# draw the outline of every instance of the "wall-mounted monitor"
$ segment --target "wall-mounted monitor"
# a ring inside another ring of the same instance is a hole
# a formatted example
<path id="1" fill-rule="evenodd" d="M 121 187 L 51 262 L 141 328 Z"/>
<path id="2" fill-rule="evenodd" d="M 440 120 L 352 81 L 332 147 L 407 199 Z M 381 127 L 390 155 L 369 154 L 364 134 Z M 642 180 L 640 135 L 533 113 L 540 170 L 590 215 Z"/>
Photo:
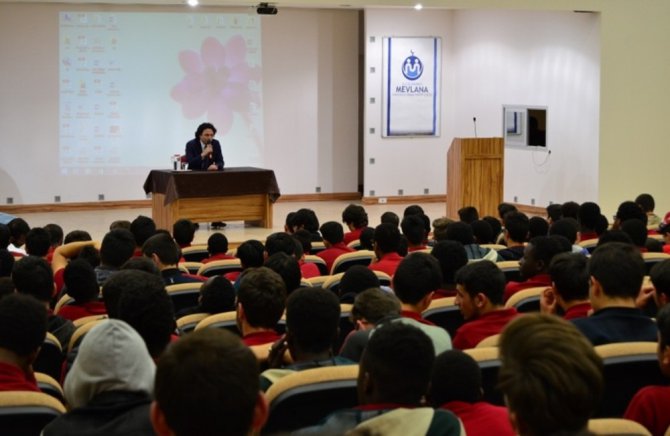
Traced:
<path id="1" fill-rule="evenodd" d="M 529 147 L 547 147 L 547 107 L 534 107 L 518 105 L 505 105 L 503 108 L 503 135 L 506 147 L 526 148 Z"/>

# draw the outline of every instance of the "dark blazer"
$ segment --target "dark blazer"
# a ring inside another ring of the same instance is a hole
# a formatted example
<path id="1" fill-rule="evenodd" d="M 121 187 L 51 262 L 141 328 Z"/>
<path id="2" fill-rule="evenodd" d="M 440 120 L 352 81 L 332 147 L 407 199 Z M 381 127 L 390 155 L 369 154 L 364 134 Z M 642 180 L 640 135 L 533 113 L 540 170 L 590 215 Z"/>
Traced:
<path id="1" fill-rule="evenodd" d="M 213 153 L 212 154 L 212 158 L 207 157 L 203 159 L 201 155 L 203 149 L 200 140 L 197 138 L 186 143 L 186 155 L 190 170 L 206 170 L 212 163 L 216 164 L 219 170 L 223 169 L 224 165 L 220 142 L 214 139 L 212 142 Z"/>

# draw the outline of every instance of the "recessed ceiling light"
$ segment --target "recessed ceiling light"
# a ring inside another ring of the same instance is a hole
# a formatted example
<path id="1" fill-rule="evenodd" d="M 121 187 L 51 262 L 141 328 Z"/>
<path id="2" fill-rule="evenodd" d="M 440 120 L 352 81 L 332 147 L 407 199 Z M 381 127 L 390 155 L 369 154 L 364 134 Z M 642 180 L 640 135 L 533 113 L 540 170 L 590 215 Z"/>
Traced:
<path id="1" fill-rule="evenodd" d="M 418 11 L 419 11 L 423 9 L 423 8 L 422 4 L 419 3 L 414 6 L 414 9 Z"/>
<path id="2" fill-rule="evenodd" d="M 199 3 L 198 0 L 187 0 L 187 4 L 192 7 L 198 6 Z"/>

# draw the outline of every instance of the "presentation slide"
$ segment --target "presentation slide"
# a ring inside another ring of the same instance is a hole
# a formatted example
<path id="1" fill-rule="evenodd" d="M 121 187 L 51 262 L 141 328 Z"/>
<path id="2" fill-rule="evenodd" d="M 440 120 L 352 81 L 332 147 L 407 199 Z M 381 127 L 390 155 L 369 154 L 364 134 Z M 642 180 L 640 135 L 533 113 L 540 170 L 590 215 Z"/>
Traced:
<path id="1" fill-rule="evenodd" d="M 226 166 L 262 166 L 263 137 L 261 29 L 259 16 L 249 14 L 60 12 L 59 55 L 59 166 L 61 175 L 105 175 L 144 174 L 151 168 L 169 168 L 171 155 L 184 153 L 185 143 L 192 138 L 198 125 L 206 120 L 217 127 L 216 137 L 221 143 Z"/>

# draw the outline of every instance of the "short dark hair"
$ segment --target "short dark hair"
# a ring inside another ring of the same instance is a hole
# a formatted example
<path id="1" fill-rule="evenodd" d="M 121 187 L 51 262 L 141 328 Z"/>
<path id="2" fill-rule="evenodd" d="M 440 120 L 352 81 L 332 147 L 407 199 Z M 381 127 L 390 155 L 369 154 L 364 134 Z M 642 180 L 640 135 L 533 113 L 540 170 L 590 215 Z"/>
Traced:
<path id="1" fill-rule="evenodd" d="M 217 131 L 217 130 L 212 123 L 206 122 L 200 124 L 194 134 L 196 139 L 199 139 L 200 137 L 206 129 L 211 129 L 215 135 Z"/>
<path id="2" fill-rule="evenodd" d="M 646 224 L 641 221 L 637 219 L 629 219 L 622 223 L 621 228 L 622 231 L 629 235 L 633 243 L 637 247 L 645 247 L 647 239 L 648 233 Z"/>
<path id="3" fill-rule="evenodd" d="M 192 243 L 196 229 L 196 224 L 190 220 L 186 219 L 178 219 L 173 225 L 173 236 L 176 242 L 180 245 L 187 245 Z"/>
<path id="4" fill-rule="evenodd" d="M 569 201 L 561 204 L 561 218 L 569 218 L 578 219 L 579 210 L 580 206 L 579 203 L 573 201 Z"/>
<path id="5" fill-rule="evenodd" d="M 657 293 L 662 293 L 669 297 L 670 297 L 670 258 L 654 264 L 649 273 L 651 281 Z M 670 336 L 667 337 L 670 339 Z"/>
<path id="6" fill-rule="evenodd" d="M 406 237 L 410 244 L 417 245 L 422 244 L 425 239 L 427 235 L 425 229 L 424 220 L 420 217 L 422 216 L 417 214 L 415 215 L 409 215 L 403 218 L 401 224 L 401 228 L 404 235 Z"/>
<path id="7" fill-rule="evenodd" d="M 212 314 L 226 312 L 235 310 L 235 289 L 229 280 L 222 276 L 212 276 L 201 286 L 200 293 L 201 296 L 200 309 L 203 312 Z"/>
<path id="8" fill-rule="evenodd" d="M 610 297 L 634 298 L 638 295 L 645 273 L 645 265 L 639 250 L 632 245 L 618 242 L 611 242 L 597 248 L 592 254 L 589 263 L 589 274 L 599 281 L 605 294 Z"/>
<path id="9" fill-rule="evenodd" d="M 499 305 L 503 303 L 503 297 L 506 283 L 504 273 L 495 263 L 488 260 L 483 260 L 475 262 L 469 263 L 457 271 L 455 279 L 457 284 L 462 286 L 467 293 L 473 297 L 480 293 L 484 294 L 495 305 Z"/>
<path id="10" fill-rule="evenodd" d="M 249 348 L 242 343 L 240 339 L 230 332 L 219 329 L 202 329 L 191 333 L 170 346 L 158 362 L 155 380 L 155 396 L 157 404 L 165 416 L 168 426 L 178 435 L 205 435 L 222 434 L 240 436 L 248 434 L 253 420 L 254 410 L 259 394 L 259 370 L 257 360 Z"/>
<path id="11" fill-rule="evenodd" d="M 292 237 L 288 233 L 282 232 L 271 233 L 266 239 L 265 244 L 265 249 L 270 257 L 271 256 L 277 253 L 282 252 L 292 257 L 295 253 L 295 243 Z"/>
<path id="12" fill-rule="evenodd" d="M 383 402 L 413 405 L 419 405 L 423 397 L 428 391 L 431 370 L 435 359 L 435 353 L 433 343 L 426 334 L 416 327 L 399 322 L 388 322 L 380 325 L 374 330 L 360 360 L 360 372 L 366 372 L 379 391 L 378 395 Z"/>
<path id="13" fill-rule="evenodd" d="M 497 208 L 500 219 L 504 220 L 507 213 L 512 211 L 516 212 L 518 210 L 516 206 L 510 203 L 507 203 L 503 202 L 498 205 Z"/>
<path id="14" fill-rule="evenodd" d="M 12 279 L 16 287 L 17 292 L 30 295 L 43 302 L 49 302 L 54 292 L 54 281 L 51 269 L 48 263 L 43 258 L 34 256 L 28 256 L 23 258 L 19 261 L 15 262 L 12 273 Z"/>
<path id="15" fill-rule="evenodd" d="M 132 257 L 135 250 L 135 240 L 133 235 L 130 231 L 122 229 L 116 229 L 107 233 L 103 238 L 100 251 L 101 261 L 102 264 L 114 267 L 119 268 L 129 259 Z"/>
<path id="16" fill-rule="evenodd" d="M 91 235 L 87 231 L 81 230 L 75 230 L 68 232 L 65 236 L 63 243 L 67 244 L 71 242 L 86 241 L 91 241 L 92 239 Z M 134 245 L 134 239 L 133 242 Z"/>
<path id="17" fill-rule="evenodd" d="M 169 234 L 160 233 L 151 237 L 143 244 L 142 249 L 143 255 L 149 257 L 155 254 L 162 264 L 169 265 L 177 264 L 179 260 L 179 247 Z"/>
<path id="18" fill-rule="evenodd" d="M 379 279 L 375 273 L 367 267 L 363 265 L 353 265 L 345 271 L 340 281 L 340 295 L 351 293 L 357 294 L 367 289 L 372 288 L 379 287 L 380 285 Z"/>
<path id="19" fill-rule="evenodd" d="M 439 242 L 432 247 L 431 255 L 433 256 L 438 260 L 442 274 L 442 284 L 454 284 L 456 271 L 457 271 L 468 263 L 467 254 L 464 247 L 460 242 L 445 240 Z"/>
<path id="20" fill-rule="evenodd" d="M 528 434 L 551 434 L 563 431 L 575 432 L 585 428 L 591 415 L 598 407 L 603 389 L 602 362 L 589 341 L 570 323 L 553 315 L 527 314 L 512 321 L 503 331 L 500 341 L 500 356 L 502 363 L 498 377 L 500 389 L 506 397 L 510 412 L 515 414 L 520 424 L 528 428 Z"/>
<path id="21" fill-rule="evenodd" d="M 359 239 L 361 245 L 361 249 L 368 250 L 374 250 L 374 236 L 375 228 L 367 227 L 361 231 Z"/>
<path id="22" fill-rule="evenodd" d="M 577 236 L 579 229 L 579 225 L 577 221 L 573 218 L 562 218 L 562 219 L 555 221 L 551 226 L 549 230 L 549 236 L 558 235 L 563 236 L 569 241 L 572 246 L 577 240 Z"/>
<path id="23" fill-rule="evenodd" d="M 106 284 L 113 280 L 126 280 L 118 301 L 118 318 L 126 322 L 137 331 L 144 341 L 150 354 L 154 358 L 159 357 L 170 341 L 171 335 L 175 329 L 174 310 L 171 300 L 166 291 L 162 278 L 146 272 L 137 270 L 125 270 L 117 273 L 108 279 Z"/>
<path id="24" fill-rule="evenodd" d="M 296 251 L 301 251 L 299 253 L 310 254 L 312 250 L 312 234 L 308 231 L 304 229 L 300 229 L 291 235 L 298 244 L 296 244 Z M 294 257 L 299 258 L 303 255 L 298 256 L 298 252 Z"/>
<path id="25" fill-rule="evenodd" d="M 562 205 L 560 204 L 551 204 L 546 207 L 547 217 L 551 219 L 552 221 L 556 221 L 562 218 Z"/>
<path id="26" fill-rule="evenodd" d="M 159 276 L 162 275 L 157 265 L 153 262 L 153 260 L 147 257 L 142 256 L 140 257 L 132 257 L 121 266 L 120 270 L 138 270 L 142 271 Z"/>
<path id="27" fill-rule="evenodd" d="M 418 303 L 428 294 L 440 288 L 442 281 L 442 276 L 440 266 L 436 258 L 427 253 L 418 252 L 414 252 L 405 257 L 399 264 L 393 278 L 393 285 L 394 291 L 402 303 L 414 304 Z"/>
<path id="28" fill-rule="evenodd" d="M 8 277 L 11 275 L 15 261 L 14 256 L 5 249 L 0 249 L 0 277 Z"/>
<path id="29" fill-rule="evenodd" d="M 480 368 L 477 362 L 469 355 L 460 350 L 453 349 L 443 352 L 436 357 L 432 371 L 429 396 L 431 404 L 437 408 L 451 401 L 460 401 L 468 403 L 474 403 L 480 401 L 482 397 L 482 377 Z"/>
<path id="30" fill-rule="evenodd" d="M 42 345 L 46 336 L 47 328 L 47 308 L 31 296 L 18 294 L 11 294 L 0 299 L 0 348 L 8 350 L 21 357 L 25 357 L 34 352 Z"/>
<path id="31" fill-rule="evenodd" d="M 481 220 L 475 220 L 470 224 L 472 228 L 474 235 L 478 244 L 490 244 L 495 242 L 494 239 L 493 229 L 487 221 Z"/>
<path id="32" fill-rule="evenodd" d="M 602 214 L 600 214 L 596 222 L 596 227 L 595 225 L 594 230 L 598 236 L 599 236 L 606 232 L 609 226 L 609 222 L 606 216 Z"/>
<path id="33" fill-rule="evenodd" d="M 636 197 L 635 202 L 639 205 L 643 212 L 647 213 L 648 212 L 653 212 L 655 208 L 655 202 L 653 196 L 647 193 L 643 193 Z"/>
<path id="34" fill-rule="evenodd" d="M 237 297 L 237 302 L 243 306 L 246 319 L 252 327 L 275 328 L 284 311 L 286 303 L 286 287 L 280 275 L 268 268 L 264 267 L 260 267 L 249 271 L 245 274 L 241 282 Z"/>
<path id="35" fill-rule="evenodd" d="M 38 227 L 33 227 L 26 236 L 25 247 L 27 254 L 40 257 L 43 257 L 47 255 L 51 246 L 51 241 L 49 233 L 45 229 Z"/>
<path id="36" fill-rule="evenodd" d="M 562 253 L 555 256 L 552 260 L 549 267 L 549 273 L 559 295 L 567 302 L 587 299 L 589 295 L 589 278 L 588 263 L 586 257 L 580 253 Z"/>
<path id="37" fill-rule="evenodd" d="M 464 245 L 469 245 L 474 243 L 474 236 L 472 228 L 469 224 L 461 221 L 462 222 L 454 222 L 447 225 L 446 230 L 446 239 L 455 241 L 459 242 Z"/>
<path id="38" fill-rule="evenodd" d="M 8 226 L 5 224 L 0 223 L 0 249 L 7 249 L 8 246 L 10 242 L 10 237 L 11 235 Z"/>
<path id="39" fill-rule="evenodd" d="M 399 316 L 401 309 L 400 302 L 393 294 L 383 291 L 378 288 L 370 288 L 363 291 L 356 296 L 351 311 L 351 316 L 353 320 L 364 319 L 373 324 L 376 324 L 382 320 L 390 316 Z"/>
<path id="40" fill-rule="evenodd" d="M 263 265 L 264 261 L 264 246 L 259 240 L 247 240 L 238 247 L 236 251 L 236 255 L 239 259 L 243 268 L 258 267 Z"/>
<path id="41" fill-rule="evenodd" d="M 593 202 L 586 202 L 581 204 L 578 213 L 578 219 L 580 224 L 583 229 L 595 230 L 598 225 L 598 221 L 601 214 L 601 210 L 598 204 Z"/>
<path id="42" fill-rule="evenodd" d="M 367 213 L 363 207 L 359 205 L 351 204 L 346 207 L 342 213 L 342 220 L 344 223 L 353 225 L 354 228 L 362 228 L 368 226 L 368 217 Z"/>
<path id="43" fill-rule="evenodd" d="M 423 209 L 420 205 L 414 204 L 406 207 L 403 212 L 403 217 L 409 216 L 410 215 L 414 215 L 425 214 L 425 213 Z"/>
<path id="44" fill-rule="evenodd" d="M 608 230 L 601 234 L 598 240 L 597 247 L 599 247 L 612 242 L 619 242 L 631 245 L 632 246 L 634 245 L 632 240 L 629 235 L 621 230 L 615 230 Z"/>
<path id="45" fill-rule="evenodd" d="M 477 209 L 473 206 L 466 206 L 458 210 L 458 213 L 460 221 L 469 224 L 479 219 L 479 214 Z"/>
<path id="46" fill-rule="evenodd" d="M 130 230 L 134 237 L 136 242 L 136 246 L 141 246 L 151 237 L 156 233 L 156 225 L 153 219 L 146 216 L 140 215 L 132 221 L 130 226 Z"/>
<path id="47" fill-rule="evenodd" d="M 386 211 L 381 215 L 380 220 L 381 223 L 388 223 L 396 226 L 396 227 L 400 225 L 400 220 L 399 216 L 395 213 L 391 211 Z"/>
<path id="48" fill-rule="evenodd" d="M 378 249 L 385 253 L 398 252 L 400 241 L 400 233 L 397 227 L 386 223 L 376 226 L 374 233 L 374 240 Z"/>
<path id="49" fill-rule="evenodd" d="M 321 225 L 320 232 L 324 240 L 331 244 L 335 244 L 343 242 L 344 238 L 344 231 L 342 226 L 340 223 L 333 221 L 329 221 Z"/>
<path id="50" fill-rule="evenodd" d="M 615 215 L 618 220 L 622 223 L 630 219 L 640 219 L 646 226 L 648 218 L 646 214 L 641 208 L 638 204 L 632 201 L 623 201 L 619 206 Z"/>
<path id="51" fill-rule="evenodd" d="M 280 275 L 286 287 L 287 294 L 289 294 L 300 287 L 302 276 L 301 270 L 297 260 L 293 257 L 282 252 L 278 252 L 269 257 L 265 262 L 264 266 L 274 271 Z"/>
<path id="52" fill-rule="evenodd" d="M 301 227 L 313 233 L 317 233 L 319 228 L 319 222 L 318 218 L 313 210 L 305 208 L 300 208 L 295 214 L 293 218 L 293 225 L 297 227 Z"/>
<path id="53" fill-rule="evenodd" d="M 670 304 L 666 304 L 665 306 L 661 307 L 657 315 L 656 320 L 658 328 L 659 336 L 659 346 L 664 348 L 670 344 Z"/>
<path id="54" fill-rule="evenodd" d="M 524 213 L 514 211 L 506 214 L 504 220 L 504 225 L 505 229 L 508 233 L 510 239 L 516 242 L 524 242 L 528 240 L 529 226 L 529 219 Z"/>
<path id="55" fill-rule="evenodd" d="M 30 230 L 30 226 L 28 224 L 24 219 L 20 218 L 13 218 L 7 225 L 10 232 L 11 238 L 14 240 L 18 240 L 27 235 Z"/>
<path id="56" fill-rule="evenodd" d="M 332 348 L 333 343 L 337 338 L 339 328 L 340 304 L 338 299 L 333 292 L 328 292 L 321 288 L 316 287 L 312 288 L 299 288 L 289 295 L 286 304 L 286 325 L 292 339 L 302 351 L 310 353 L 321 353 Z"/>
<path id="57" fill-rule="evenodd" d="M 223 233 L 216 232 L 209 236 L 207 244 L 207 250 L 210 256 L 218 254 L 223 254 L 227 253 L 229 246 L 227 237 Z"/>
<path id="58" fill-rule="evenodd" d="M 538 236 L 531 239 L 528 244 L 533 253 L 533 256 L 536 261 L 543 261 L 545 271 L 548 268 L 554 256 L 566 250 L 559 241 L 560 234 L 552 237 L 546 236 Z"/>
<path id="59" fill-rule="evenodd" d="M 99 293 L 99 287 L 94 269 L 89 262 L 83 259 L 73 259 L 65 268 L 63 276 L 68 295 L 75 299 L 75 303 L 84 303 L 97 300 Z"/>
<path id="60" fill-rule="evenodd" d="M 529 219 L 529 223 L 528 240 L 538 236 L 547 236 L 549 229 L 549 225 L 547 221 L 543 218 L 538 216 L 534 216 Z"/>
<path id="61" fill-rule="evenodd" d="M 486 222 L 490 225 L 493 232 L 493 242 L 497 242 L 496 241 L 502 230 L 502 225 L 501 221 L 497 218 L 492 216 L 485 216 L 481 219 Z"/>
<path id="62" fill-rule="evenodd" d="M 48 232 L 50 239 L 51 246 L 55 247 L 60 245 L 63 243 L 63 239 L 64 233 L 62 228 L 59 224 L 51 223 L 44 226 L 44 229 Z"/>

